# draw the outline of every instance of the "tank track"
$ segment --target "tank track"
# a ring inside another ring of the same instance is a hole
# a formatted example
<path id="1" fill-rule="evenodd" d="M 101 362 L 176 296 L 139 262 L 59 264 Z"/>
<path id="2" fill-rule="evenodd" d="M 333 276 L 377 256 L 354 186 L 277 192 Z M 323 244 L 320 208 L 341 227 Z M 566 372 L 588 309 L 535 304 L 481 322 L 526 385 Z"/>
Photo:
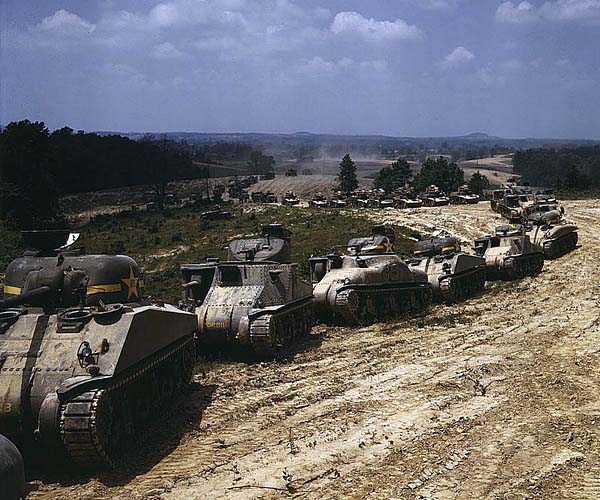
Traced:
<path id="1" fill-rule="evenodd" d="M 485 287 L 486 276 L 485 267 L 483 267 L 460 275 L 440 280 L 439 285 L 439 294 L 442 301 L 447 304 L 459 302 L 475 295 L 483 291 Z"/>
<path id="2" fill-rule="evenodd" d="M 173 397 L 187 386 L 191 378 L 195 360 L 195 347 L 192 337 L 179 341 L 176 345 L 158 353 L 148 361 L 117 378 L 107 387 L 86 392 L 62 404 L 59 415 L 59 429 L 61 440 L 68 455 L 76 463 L 87 468 L 113 468 L 117 466 L 121 456 L 143 439 L 143 433 L 155 416 L 165 411 Z"/>
<path id="3" fill-rule="evenodd" d="M 404 315 L 413 315 L 424 311 L 430 306 L 432 299 L 432 289 L 428 286 L 417 286 L 413 287 L 388 287 L 373 289 L 347 288 L 337 293 L 333 307 L 334 323 L 340 316 L 344 324 L 355 325 L 368 324 Z"/>
<path id="4" fill-rule="evenodd" d="M 544 244 L 544 254 L 547 259 L 556 259 L 576 249 L 578 241 L 578 233 L 574 231 L 547 244 L 549 245 Z"/>
<path id="5" fill-rule="evenodd" d="M 275 356 L 280 352 L 290 347 L 295 340 L 305 336 L 309 333 L 313 323 L 312 304 L 308 303 L 303 306 L 273 314 L 264 314 L 252 320 L 250 325 L 249 336 L 252 350 L 255 355 L 260 358 L 271 358 Z"/>
<path id="6" fill-rule="evenodd" d="M 544 255 L 540 252 L 535 254 L 524 255 L 513 257 L 511 257 L 512 263 L 505 267 L 504 272 L 505 276 L 509 279 L 521 279 L 528 276 L 534 276 L 538 274 L 542 271 L 544 263 Z"/>

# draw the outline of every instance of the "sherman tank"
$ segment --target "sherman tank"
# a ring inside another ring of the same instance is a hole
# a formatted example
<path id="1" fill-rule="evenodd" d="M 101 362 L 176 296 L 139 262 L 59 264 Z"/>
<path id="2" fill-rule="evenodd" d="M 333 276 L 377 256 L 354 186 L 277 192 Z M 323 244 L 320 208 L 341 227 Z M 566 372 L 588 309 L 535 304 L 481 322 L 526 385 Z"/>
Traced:
<path id="1" fill-rule="evenodd" d="M 249 239 L 235 240 L 229 243 L 227 261 L 212 260 L 206 263 L 181 265 L 183 283 L 183 304 L 197 314 L 199 339 L 205 345 L 219 348 L 238 346 L 250 349 L 257 357 L 272 357 L 292 344 L 295 340 L 308 334 L 312 325 L 312 286 L 300 278 L 297 265 L 291 263 L 291 232 L 279 224 L 263 226 L 260 237 Z"/>
<path id="2" fill-rule="evenodd" d="M 375 226 L 370 237 L 352 238 L 346 246 L 348 254 L 344 255 L 337 254 L 309 259 L 312 280 L 314 284 L 314 294 L 315 310 L 320 320 L 326 322 L 351 324 L 355 325 L 385 320 L 399 315 L 419 313 L 428 309 L 432 299 L 432 289 L 426 274 L 422 270 L 412 269 L 394 253 L 395 236 L 392 228 L 382 226 Z"/>
<path id="3" fill-rule="evenodd" d="M 17 447 L 9 440 L 0 434 L 0 499 L 5 500 L 20 500 L 25 498 L 26 494 L 26 484 L 25 480 L 23 459 Z"/>
<path id="4" fill-rule="evenodd" d="M 295 205 L 299 205 L 300 201 L 298 197 L 295 195 L 293 191 L 287 191 L 282 199 L 282 204 L 285 205 L 289 205 L 293 206 Z"/>
<path id="5" fill-rule="evenodd" d="M 2 408 L 0 415 L 0 432 L 20 447 L 26 457 L 68 457 L 78 464 L 92 468 L 114 466 L 127 451 L 137 446 L 153 416 L 169 409 L 174 396 L 189 384 L 195 360 L 194 336 L 196 329 L 195 317 L 172 306 L 151 304 L 143 300 L 143 277 L 135 261 L 125 255 L 87 255 L 65 247 L 69 231 L 32 231 L 23 234 L 26 245 L 35 249 L 14 260 L 5 271 L 4 299 L 0 301 L 0 389 Z"/>
<path id="6" fill-rule="evenodd" d="M 459 186 L 457 191 L 450 194 L 450 204 L 477 204 L 480 200 L 480 196 L 472 192 L 467 185 Z"/>
<path id="7" fill-rule="evenodd" d="M 497 226 L 495 235 L 476 239 L 474 243 L 474 250 L 477 255 L 485 258 L 486 264 L 486 279 L 502 279 L 509 280 L 518 279 L 539 274 L 544 266 L 544 253 L 540 246 L 532 242 L 521 224 L 515 227 L 507 226 Z"/>
<path id="8" fill-rule="evenodd" d="M 543 248 L 545 258 L 550 259 L 555 259 L 570 252 L 576 248 L 578 240 L 578 227 L 574 224 L 566 221 L 557 204 L 537 204 L 532 207 L 534 211 L 528 215 L 528 227 L 526 233 L 529 237 L 531 241 Z"/>
<path id="9" fill-rule="evenodd" d="M 423 201 L 423 205 L 429 207 L 436 207 L 448 205 L 450 203 L 450 199 L 435 185 L 431 185 L 426 188 L 425 192 L 420 195 L 420 199 Z"/>
<path id="10" fill-rule="evenodd" d="M 458 238 L 446 236 L 447 237 L 434 237 L 416 242 L 414 256 L 409 265 L 411 269 L 417 269 L 426 273 L 433 290 L 435 299 L 448 303 L 456 303 L 474 295 L 484 290 L 486 278 L 486 261 L 483 257 L 462 252 Z"/>

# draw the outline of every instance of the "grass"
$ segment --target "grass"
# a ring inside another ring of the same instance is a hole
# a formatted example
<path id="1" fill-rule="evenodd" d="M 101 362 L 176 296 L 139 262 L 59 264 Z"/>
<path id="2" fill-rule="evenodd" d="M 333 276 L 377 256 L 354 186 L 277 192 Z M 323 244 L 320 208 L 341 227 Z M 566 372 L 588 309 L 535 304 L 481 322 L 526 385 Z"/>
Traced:
<path id="1" fill-rule="evenodd" d="M 368 235 L 372 222 L 365 218 L 345 211 L 276 207 L 244 208 L 244 212 L 241 216 L 238 208 L 234 208 L 235 217 L 231 220 L 204 222 L 199 219 L 200 209 L 176 209 L 163 212 L 145 211 L 130 211 L 115 215 L 97 216 L 79 230 L 82 234 L 80 240 L 87 254 L 118 253 L 131 255 L 145 272 L 146 293 L 155 299 L 170 302 L 178 301 L 180 294 L 179 264 L 204 262 L 207 257 L 226 257 L 225 248 L 229 240 L 257 234 L 263 224 L 282 223 L 293 231 L 293 243 L 292 260 L 299 264 L 301 272 L 305 277 L 308 273 L 307 259 L 311 256 L 324 254 L 345 243 L 352 237 Z M 0 240 L 2 244 L 2 271 L 11 260 L 23 251 L 19 232 L 0 223 Z M 413 241 L 400 237 L 396 246 L 399 253 L 406 255 L 412 251 Z M 397 234 L 407 233 L 407 229 L 396 227 Z"/>

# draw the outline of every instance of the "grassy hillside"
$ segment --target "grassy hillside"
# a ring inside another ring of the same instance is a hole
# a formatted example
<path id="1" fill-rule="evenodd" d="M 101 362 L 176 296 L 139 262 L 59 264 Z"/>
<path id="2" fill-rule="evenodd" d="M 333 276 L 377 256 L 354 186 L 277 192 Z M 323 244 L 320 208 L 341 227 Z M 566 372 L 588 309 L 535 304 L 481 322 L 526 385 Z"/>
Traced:
<path id="1" fill-rule="evenodd" d="M 224 258 L 226 254 L 224 249 L 229 240 L 256 234 L 262 224 L 281 223 L 289 227 L 294 232 L 292 260 L 299 263 L 301 272 L 306 275 L 308 270 L 307 259 L 312 255 L 321 255 L 348 241 L 351 237 L 368 234 L 372 223 L 365 218 L 348 212 L 280 207 L 258 207 L 241 215 L 238 208 L 234 219 L 225 221 L 200 222 L 198 210 L 182 209 L 163 212 L 131 212 L 114 215 L 96 217 L 82 229 L 82 242 L 88 254 L 99 253 L 125 253 L 136 259 L 146 274 L 147 293 L 154 298 L 172 302 L 180 297 L 179 264 L 184 263 L 203 262 L 208 256 Z M 413 246 L 411 239 L 399 238 L 397 252 L 408 254 Z M 396 227 L 398 235 L 408 231 Z"/>

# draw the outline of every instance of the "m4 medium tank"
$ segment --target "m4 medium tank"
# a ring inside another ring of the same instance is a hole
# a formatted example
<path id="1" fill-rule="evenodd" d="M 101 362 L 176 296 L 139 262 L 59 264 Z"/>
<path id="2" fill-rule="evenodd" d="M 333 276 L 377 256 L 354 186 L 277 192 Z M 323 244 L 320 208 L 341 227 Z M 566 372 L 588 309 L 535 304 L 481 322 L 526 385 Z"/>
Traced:
<path id="1" fill-rule="evenodd" d="M 181 265 L 184 291 L 183 302 L 187 308 L 195 310 L 198 320 L 199 340 L 210 347 L 240 346 L 248 348 L 258 357 L 272 357 L 292 344 L 295 340 L 308 334 L 312 325 L 312 286 L 300 278 L 297 265 L 291 263 L 291 232 L 280 224 L 263 226 L 261 237 L 231 241 L 228 247 L 228 261 L 222 262 L 215 260 L 202 264 Z"/>
<path id="2" fill-rule="evenodd" d="M 26 494 L 26 486 L 23 459 L 17 447 L 9 440 L 0 434 L 0 499 L 5 500 L 20 500 L 25 498 Z"/>
<path id="3" fill-rule="evenodd" d="M 529 236 L 526 235 L 522 226 L 513 227 L 509 226 L 498 226 L 496 230 L 496 235 L 476 239 L 474 243 L 474 250 L 477 255 L 485 258 L 486 264 L 486 279 L 518 279 L 528 276 L 534 276 L 541 272 L 544 264 L 544 255 L 541 247 L 530 240 Z"/>
<path id="4" fill-rule="evenodd" d="M 426 273 L 434 292 L 434 298 L 447 303 L 455 303 L 474 295 L 484 290 L 486 277 L 486 263 L 483 257 L 462 252 L 457 237 L 433 237 L 416 242 L 414 256 L 409 265 L 411 269 L 417 269 Z"/>
<path id="5" fill-rule="evenodd" d="M 13 261 L 5 271 L 4 299 L 0 301 L 0 431 L 20 447 L 26 457 L 61 457 L 65 454 L 78 464 L 91 467 L 114 466 L 121 456 L 137 446 L 152 417 L 168 409 L 174 396 L 189 383 L 195 361 L 194 336 L 196 329 L 195 317 L 174 307 L 153 305 L 142 301 L 143 278 L 135 261 L 124 255 L 83 255 L 74 251 L 54 250 L 67 242 L 69 231 L 35 231 L 24 233 L 25 242 L 36 249 Z"/>
<path id="6" fill-rule="evenodd" d="M 578 240 L 578 227 L 574 224 L 566 221 L 556 204 L 556 208 L 549 204 L 540 204 L 533 207 L 536 211 L 529 214 L 528 219 L 529 225 L 526 233 L 533 242 L 543 248 L 544 256 L 548 259 L 555 259 L 570 252 L 576 248 Z"/>
<path id="7" fill-rule="evenodd" d="M 432 289 L 426 274 L 420 270 L 413 270 L 398 256 L 393 251 L 395 238 L 393 230 L 387 227 L 377 226 L 372 229 L 372 236 L 352 239 L 347 244 L 348 255 L 333 255 L 309 259 L 312 280 L 314 284 L 315 309 L 319 319 L 325 322 L 341 322 L 347 324 L 360 324 L 381 321 L 398 315 L 424 312 L 429 306 L 432 299 Z"/>

